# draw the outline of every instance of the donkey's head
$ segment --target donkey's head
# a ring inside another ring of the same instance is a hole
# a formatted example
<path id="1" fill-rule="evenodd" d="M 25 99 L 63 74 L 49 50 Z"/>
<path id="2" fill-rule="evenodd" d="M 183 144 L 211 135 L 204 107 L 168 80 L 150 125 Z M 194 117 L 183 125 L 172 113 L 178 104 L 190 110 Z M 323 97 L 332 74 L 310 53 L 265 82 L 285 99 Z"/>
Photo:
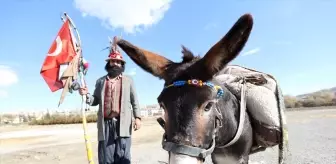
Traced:
<path id="1" fill-rule="evenodd" d="M 170 144 L 165 144 L 165 149 L 171 152 L 170 159 L 170 163 L 179 163 L 183 162 L 192 163 L 202 162 L 203 157 L 198 154 L 198 150 L 208 149 L 213 146 L 216 118 L 220 117 L 217 107 L 225 106 L 229 102 L 231 97 L 224 93 L 228 90 L 216 82 L 212 77 L 221 70 L 231 61 L 236 57 L 243 48 L 249 37 L 253 24 L 253 20 L 251 15 L 245 14 L 238 20 L 223 38 L 210 48 L 203 58 L 194 56 L 192 52 L 186 48 L 182 46 L 183 61 L 178 63 L 172 61 L 164 57 L 140 48 L 122 39 L 117 43 L 126 54 L 138 65 L 146 71 L 159 78 L 165 80 L 165 86 L 158 98 L 159 103 L 165 112 L 165 138 L 164 142 Z M 225 110 L 230 112 L 230 109 Z"/>

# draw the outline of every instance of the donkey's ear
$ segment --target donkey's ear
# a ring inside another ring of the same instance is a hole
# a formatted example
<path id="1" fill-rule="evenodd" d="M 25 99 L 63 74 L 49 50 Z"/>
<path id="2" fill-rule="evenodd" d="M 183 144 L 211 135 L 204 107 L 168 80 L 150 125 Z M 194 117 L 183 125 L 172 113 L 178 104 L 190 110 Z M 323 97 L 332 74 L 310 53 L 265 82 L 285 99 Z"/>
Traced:
<path id="1" fill-rule="evenodd" d="M 204 67 L 206 71 L 204 73 L 205 79 L 210 79 L 214 75 L 221 70 L 240 53 L 248 39 L 253 25 L 253 19 L 250 14 L 246 14 L 241 16 L 233 26 L 223 38 L 210 48 L 210 49 L 205 55 L 200 62 Z"/>
<path id="2" fill-rule="evenodd" d="M 148 72 L 157 77 L 161 79 L 165 79 L 165 71 L 167 66 L 172 62 L 164 57 L 157 54 L 140 48 L 123 39 L 120 39 L 117 43 L 117 44 L 134 62 L 143 69 Z"/>

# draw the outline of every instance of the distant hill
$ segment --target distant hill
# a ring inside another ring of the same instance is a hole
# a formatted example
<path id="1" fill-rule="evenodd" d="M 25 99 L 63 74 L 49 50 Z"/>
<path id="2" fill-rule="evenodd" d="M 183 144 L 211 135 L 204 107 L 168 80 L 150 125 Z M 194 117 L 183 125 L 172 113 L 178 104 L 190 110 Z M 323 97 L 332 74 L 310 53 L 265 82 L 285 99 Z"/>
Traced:
<path id="1" fill-rule="evenodd" d="M 317 91 L 309 93 L 307 93 L 295 96 L 298 98 L 304 98 L 308 96 L 317 94 L 329 92 L 327 93 L 333 93 L 333 94 L 336 98 L 336 87 L 335 87 L 328 89 L 324 89 Z"/>
<path id="2" fill-rule="evenodd" d="M 328 106 L 331 106 L 336 105 L 336 87 L 332 87 L 334 88 L 324 89 L 309 93 L 299 95 L 295 96 L 291 96 L 285 95 L 285 103 L 287 108 L 308 107 Z"/>

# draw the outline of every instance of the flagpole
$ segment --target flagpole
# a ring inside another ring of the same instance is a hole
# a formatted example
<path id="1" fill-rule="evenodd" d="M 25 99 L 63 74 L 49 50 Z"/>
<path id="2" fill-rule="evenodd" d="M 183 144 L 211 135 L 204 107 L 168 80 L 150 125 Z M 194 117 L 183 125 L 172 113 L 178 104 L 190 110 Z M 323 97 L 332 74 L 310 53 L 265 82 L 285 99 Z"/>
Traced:
<path id="1" fill-rule="evenodd" d="M 76 59 L 77 60 L 79 60 L 79 74 L 82 87 L 85 87 L 86 85 L 85 78 L 84 80 L 84 75 L 83 70 L 84 72 L 83 63 L 83 59 L 81 45 L 81 41 L 79 33 L 74 23 L 70 17 L 68 16 L 66 12 L 64 12 L 64 16 L 69 20 L 70 26 L 72 26 L 74 30 L 76 33 L 78 40 L 78 45 L 76 44 L 74 40 L 76 38 L 73 38 L 73 42 L 72 42 L 77 54 Z M 88 163 L 90 164 L 94 164 L 93 157 L 92 148 L 89 135 L 88 136 L 87 129 L 86 110 L 87 108 L 88 110 L 88 104 L 87 106 L 86 99 L 87 99 L 86 95 L 82 95 L 82 103 L 81 107 L 82 117 L 82 121 L 84 133 L 84 138 L 86 146 Z M 66 21 L 62 18 L 64 17 L 61 17 L 62 21 Z"/>

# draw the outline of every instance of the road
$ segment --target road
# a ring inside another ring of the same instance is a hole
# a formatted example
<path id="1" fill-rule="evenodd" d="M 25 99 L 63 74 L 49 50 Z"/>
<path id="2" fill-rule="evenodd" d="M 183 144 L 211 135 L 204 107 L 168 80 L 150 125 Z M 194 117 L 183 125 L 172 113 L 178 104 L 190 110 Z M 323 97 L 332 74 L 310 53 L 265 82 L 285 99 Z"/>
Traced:
<path id="1" fill-rule="evenodd" d="M 27 127 L 5 128 L 0 128 L 0 164 L 22 163 L 29 164 L 78 164 L 87 163 L 85 146 L 83 140 L 81 125 L 58 125 L 54 126 L 39 126 Z M 289 129 L 289 141 L 292 158 L 291 164 L 336 164 L 336 109 L 331 109 L 325 110 L 321 109 L 319 110 L 311 110 L 286 112 Z M 141 130 L 134 132 L 132 150 L 132 163 L 137 164 L 156 164 L 167 161 L 167 153 L 161 147 L 160 141 L 163 131 L 154 120 L 145 120 Z M 268 149 L 264 152 L 251 156 L 250 161 L 251 164 L 276 164 L 277 160 L 277 147 Z M 92 137 L 92 144 L 94 151 L 95 164 L 97 163 L 96 124 L 89 124 L 89 132 Z M 208 158 L 208 163 L 212 163 Z"/>

